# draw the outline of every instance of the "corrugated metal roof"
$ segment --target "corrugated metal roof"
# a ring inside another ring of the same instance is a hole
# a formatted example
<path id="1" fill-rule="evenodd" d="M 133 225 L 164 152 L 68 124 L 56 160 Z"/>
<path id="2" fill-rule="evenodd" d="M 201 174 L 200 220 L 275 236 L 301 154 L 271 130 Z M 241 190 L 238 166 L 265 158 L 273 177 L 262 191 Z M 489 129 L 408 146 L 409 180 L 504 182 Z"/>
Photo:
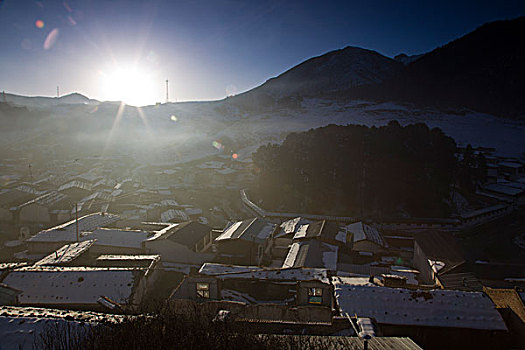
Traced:
<path id="1" fill-rule="evenodd" d="M 353 238 L 352 238 L 354 243 L 361 241 L 366 240 L 370 241 L 382 247 L 388 247 L 380 232 L 375 228 L 365 224 L 362 222 L 356 222 L 348 225 L 343 228 L 346 232 L 351 233 Z"/>
<path id="2" fill-rule="evenodd" d="M 282 266 L 283 268 L 298 267 L 306 267 L 327 269 L 333 271 L 337 271 L 338 251 L 338 247 L 316 240 L 308 240 L 310 241 L 305 241 L 293 243 L 286 257 Z"/>
<path id="3" fill-rule="evenodd" d="M 407 289 L 382 287 L 368 282 L 362 278 L 333 277 L 334 293 L 342 315 L 357 315 L 361 317 L 371 317 L 381 324 L 425 326 L 494 330 L 507 330 L 504 322 L 491 300 L 483 293 L 446 290 L 411 290 Z"/>
<path id="4" fill-rule="evenodd" d="M 296 217 L 298 218 L 291 219 L 283 222 L 280 226 L 280 231 L 274 236 L 277 237 L 282 237 L 288 235 L 295 235 L 300 228 L 304 225 L 309 225 L 310 221 L 306 219 L 301 217 Z"/>
<path id="5" fill-rule="evenodd" d="M 253 218 L 235 223 L 227 228 L 220 236 L 216 238 L 216 241 L 239 239 L 260 243 L 263 243 L 272 233 L 275 229 L 276 225 L 259 218 Z"/>
<path id="6" fill-rule="evenodd" d="M 189 216 L 182 210 L 173 209 L 169 209 L 161 214 L 161 221 L 166 222 L 170 222 L 170 221 L 175 219 L 179 221 L 187 221 L 189 220 Z"/>
<path id="7" fill-rule="evenodd" d="M 91 190 L 92 186 L 91 184 L 78 180 L 74 180 L 64 184 L 58 188 L 58 191 L 63 191 L 72 188 L 77 188 L 89 191 Z"/>
<path id="8" fill-rule="evenodd" d="M 309 348 L 333 350 L 339 349 L 352 350 L 360 350 L 364 349 L 364 340 L 360 338 L 356 337 L 330 336 L 290 335 L 274 335 L 270 336 L 264 335 L 267 337 L 286 338 L 286 344 L 295 344 L 299 346 L 299 348 Z M 368 350 L 423 350 L 409 338 L 403 337 L 374 337 L 368 341 Z"/>
<path id="9" fill-rule="evenodd" d="M 28 242 L 59 242 L 76 241 L 76 220 L 72 220 L 68 222 L 40 232 L 34 236 L 28 239 Z M 112 223 L 120 219 L 120 217 L 116 215 L 110 214 L 95 213 L 93 214 L 86 215 L 78 219 L 79 232 L 91 232 L 98 228 Z"/>

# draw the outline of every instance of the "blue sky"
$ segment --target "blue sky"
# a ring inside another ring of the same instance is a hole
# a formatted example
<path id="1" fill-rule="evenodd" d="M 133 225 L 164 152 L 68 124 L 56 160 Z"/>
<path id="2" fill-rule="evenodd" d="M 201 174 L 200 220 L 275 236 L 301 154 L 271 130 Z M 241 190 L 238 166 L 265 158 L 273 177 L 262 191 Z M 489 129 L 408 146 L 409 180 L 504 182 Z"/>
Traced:
<path id="1" fill-rule="evenodd" d="M 416 54 L 429 51 L 473 30 L 482 24 L 493 20 L 514 18 L 525 14 L 525 1 L 393 1 L 238 1 L 234 0 L 206 1 L 195 0 L 109 1 L 78 0 L 58 1 L 0 0 L 0 90 L 21 94 L 54 96 L 58 84 L 62 94 L 80 92 L 90 97 L 103 100 L 116 98 L 112 91 L 122 85 L 108 84 L 108 79 L 116 80 L 114 72 L 122 67 L 139 69 L 146 80 L 135 92 L 148 97 L 143 103 L 165 100 L 165 79 L 170 79 L 170 97 L 171 101 L 217 99 L 224 98 L 227 94 L 243 92 L 260 84 L 308 58 L 349 45 L 372 49 L 392 58 L 399 53 Z"/>

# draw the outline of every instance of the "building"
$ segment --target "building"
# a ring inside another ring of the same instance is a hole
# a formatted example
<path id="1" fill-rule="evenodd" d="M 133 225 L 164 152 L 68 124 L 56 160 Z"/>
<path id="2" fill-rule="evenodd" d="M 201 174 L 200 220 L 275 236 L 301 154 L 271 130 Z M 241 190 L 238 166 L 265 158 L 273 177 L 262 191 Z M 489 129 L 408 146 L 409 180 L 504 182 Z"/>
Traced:
<path id="1" fill-rule="evenodd" d="M 156 277 L 155 273 L 147 268 L 117 268 L 83 267 L 28 266 L 16 269 L 8 274 L 2 282 L 10 287 L 21 291 L 18 297 L 19 305 L 28 306 L 65 308 L 71 309 L 104 310 L 115 307 L 129 308 L 133 309 L 139 306 L 154 282 Z"/>
<path id="2" fill-rule="evenodd" d="M 502 200 L 506 202 L 521 205 L 525 204 L 525 185 L 518 182 L 519 183 L 495 183 L 486 185 L 482 188 L 484 192 L 487 192 L 494 197 Z"/>
<path id="3" fill-rule="evenodd" d="M 247 304 L 277 304 L 291 307 L 300 306 L 318 306 L 332 308 L 332 289 L 327 271 L 322 269 L 299 268 L 279 269 L 272 269 L 253 266 L 241 266 L 207 263 L 201 267 L 197 274 L 187 276 L 173 293 L 170 299 L 187 299 L 199 301 L 221 300 L 241 302 Z"/>
<path id="4" fill-rule="evenodd" d="M 339 311 L 342 316 L 352 316 L 372 318 L 376 323 L 380 333 L 386 336 L 408 336 L 426 348 L 434 349 L 493 348 L 504 349 L 508 344 L 508 334 L 506 325 L 489 297 L 480 292 L 470 292 L 446 290 L 418 290 L 383 287 L 370 282 L 368 278 L 348 277 L 333 277 L 334 294 Z"/>
<path id="5" fill-rule="evenodd" d="M 87 233 L 82 239 L 96 240 L 91 250 L 95 254 L 144 254 L 143 242 L 149 238 L 153 237 L 157 234 L 155 232 L 151 232 L 139 230 L 130 230 L 107 228 L 100 227 L 89 233 Z"/>
<path id="6" fill-rule="evenodd" d="M 218 257 L 222 262 L 241 265 L 261 265 L 266 252 L 271 248 L 271 239 L 276 229 L 277 225 L 268 222 L 259 218 L 254 218 L 237 222 L 226 228 L 222 234 L 215 239 L 215 244 L 217 245 Z"/>
<path id="7" fill-rule="evenodd" d="M 525 175 L 525 165 L 519 162 L 511 161 L 504 161 L 498 163 L 499 171 L 498 170 L 499 175 L 504 177 L 507 179 L 511 179 L 513 180 L 517 178 L 521 177 Z"/>
<path id="8" fill-rule="evenodd" d="M 92 191 L 92 187 L 91 183 L 85 181 L 79 180 L 72 180 L 58 187 L 58 192 L 65 194 L 69 197 L 73 199 L 74 203 L 90 195 Z"/>
<path id="9" fill-rule="evenodd" d="M 380 232 L 375 228 L 362 222 L 355 222 L 357 223 L 350 224 L 344 227 L 338 234 L 340 239 L 351 244 L 351 250 L 357 253 L 367 255 L 379 255 L 386 252 L 388 248 L 388 245 Z"/>
<path id="10" fill-rule="evenodd" d="M 117 255 L 110 254 L 106 255 L 101 255 L 96 258 L 95 265 L 99 267 L 146 267 L 152 269 L 158 266 L 160 262 L 161 258 L 159 255 Z"/>
<path id="11" fill-rule="evenodd" d="M 87 240 L 85 241 L 77 242 L 65 245 L 56 251 L 34 263 L 34 266 L 81 266 L 90 263 L 92 260 L 88 252 L 95 242 L 95 240 Z"/>
<path id="12" fill-rule="evenodd" d="M 525 348 L 525 305 L 517 290 L 515 289 L 495 289 L 486 287 L 482 289 L 490 298 L 494 303 L 498 311 L 499 311 L 512 335 L 512 343 L 517 348 Z"/>
<path id="13" fill-rule="evenodd" d="M 0 221 L 8 222 L 17 221 L 18 219 L 18 215 L 17 210 L 19 206 L 40 196 L 45 192 L 37 191 L 28 186 L 20 185 L 15 188 L 9 189 L 4 189 L 0 191 Z"/>
<path id="14" fill-rule="evenodd" d="M 70 220 L 72 216 L 71 214 L 74 209 L 73 204 L 68 196 L 62 193 L 56 191 L 52 191 L 34 199 L 22 204 L 18 208 L 18 212 L 19 222 L 24 223 L 56 223 Z"/>
<path id="15" fill-rule="evenodd" d="M 88 236 L 98 228 L 111 224 L 119 220 L 119 216 L 111 214 L 99 213 L 85 215 L 77 220 L 73 220 L 49 229 L 43 230 L 26 240 L 29 253 L 34 254 L 48 254 L 67 244 L 79 241 L 93 239 Z"/>
<path id="16" fill-rule="evenodd" d="M 293 242 L 293 238 L 297 232 L 302 230 L 306 230 L 310 221 L 306 219 L 301 217 L 297 217 L 283 222 L 279 227 L 278 231 L 274 235 L 272 246 L 272 259 L 277 259 L 281 261 L 287 256 L 289 249 Z"/>
<path id="17" fill-rule="evenodd" d="M 216 255 L 211 252 L 212 243 L 217 234 L 213 232 L 211 227 L 194 221 L 189 221 L 184 223 L 171 225 L 161 233 L 143 241 L 143 245 L 144 251 L 149 254 L 159 254 L 165 262 L 176 262 L 190 264 L 201 264 L 212 259 Z"/>
<path id="18" fill-rule="evenodd" d="M 329 244 L 338 245 L 343 245 L 347 242 L 342 240 L 340 236 L 338 236 L 339 228 L 336 223 L 323 220 L 301 225 L 293 237 L 293 241 L 302 241 L 315 239 Z"/>
<path id="19" fill-rule="evenodd" d="M 414 255 L 413 262 L 416 269 L 420 271 L 419 279 L 423 283 L 441 285 L 440 278 L 448 274 L 458 273 L 462 273 L 465 262 L 460 249 L 453 235 L 447 232 L 433 231 L 421 232 L 415 236 L 414 247 Z"/>
<path id="20" fill-rule="evenodd" d="M 325 243 L 314 239 L 297 242 L 292 244 L 281 268 L 296 268 L 301 267 L 320 268 L 332 271 L 337 271 L 338 255 L 338 246 Z"/>

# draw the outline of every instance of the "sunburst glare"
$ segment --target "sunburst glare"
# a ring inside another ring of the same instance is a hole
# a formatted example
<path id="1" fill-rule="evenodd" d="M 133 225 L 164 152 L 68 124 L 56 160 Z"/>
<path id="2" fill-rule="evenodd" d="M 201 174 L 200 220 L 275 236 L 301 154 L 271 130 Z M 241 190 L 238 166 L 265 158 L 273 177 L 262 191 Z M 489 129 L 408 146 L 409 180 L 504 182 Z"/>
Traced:
<path id="1" fill-rule="evenodd" d="M 120 101 L 133 106 L 141 106 L 154 103 L 155 99 L 155 87 L 153 73 L 136 66 L 132 66 L 126 67 L 122 66 L 102 73 L 102 89 L 105 95 L 109 100 Z"/>

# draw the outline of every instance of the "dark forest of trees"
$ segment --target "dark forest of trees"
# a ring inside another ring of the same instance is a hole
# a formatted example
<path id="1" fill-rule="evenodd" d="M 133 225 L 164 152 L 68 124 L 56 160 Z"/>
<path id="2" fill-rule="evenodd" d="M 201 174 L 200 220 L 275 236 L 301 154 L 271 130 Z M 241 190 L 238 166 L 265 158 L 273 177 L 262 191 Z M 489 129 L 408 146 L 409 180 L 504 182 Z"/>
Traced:
<path id="1" fill-rule="evenodd" d="M 392 120 L 387 126 L 370 128 L 356 125 L 340 126 L 332 125 L 299 133 L 291 133 L 281 145 L 270 144 L 260 147 L 253 156 L 259 180 L 251 190 L 255 198 L 268 210 L 278 210 L 336 215 L 384 217 L 442 217 L 450 215 L 450 200 L 451 186 L 457 183 L 462 168 L 456 157 L 457 148 L 454 140 L 446 135 L 438 128 L 429 129 L 424 123 L 403 126 Z M 474 179 L 468 169 L 463 176 L 470 185 Z"/>

